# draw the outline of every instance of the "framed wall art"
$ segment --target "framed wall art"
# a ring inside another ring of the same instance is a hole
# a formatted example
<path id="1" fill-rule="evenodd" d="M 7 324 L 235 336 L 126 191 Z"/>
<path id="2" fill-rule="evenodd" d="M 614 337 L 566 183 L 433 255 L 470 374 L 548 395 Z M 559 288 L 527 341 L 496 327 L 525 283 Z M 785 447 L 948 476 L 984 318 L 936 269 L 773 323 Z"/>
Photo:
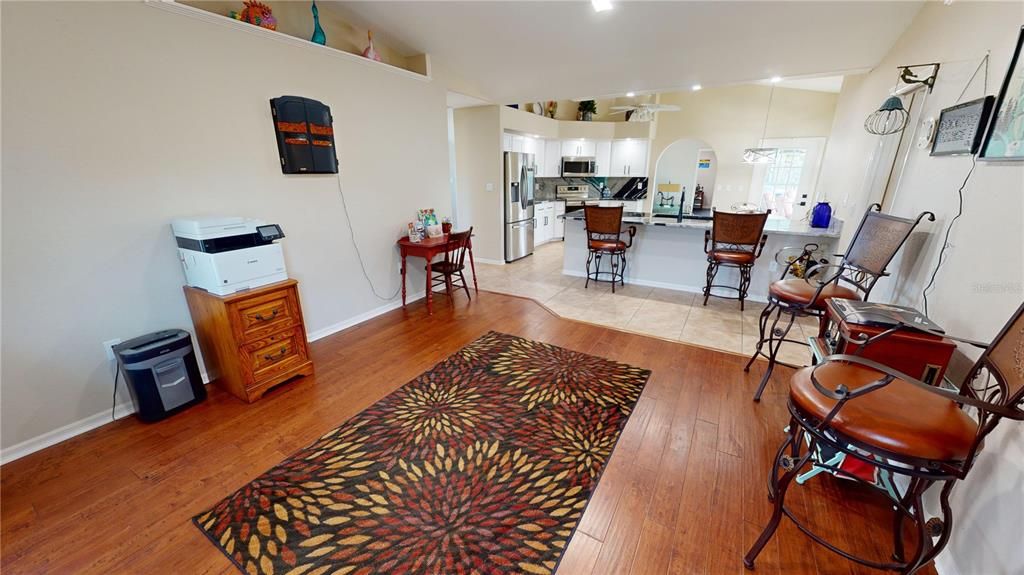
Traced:
<path id="1" fill-rule="evenodd" d="M 1020 31 L 1010 65 L 999 92 L 981 151 L 980 157 L 985 160 L 1024 160 L 1024 63 L 1021 59 L 1022 44 L 1024 44 L 1024 26 Z"/>
<path id="2" fill-rule="evenodd" d="M 985 129 L 992 110 L 995 98 L 991 95 L 985 97 L 947 108 L 942 111 L 938 120 L 930 154 L 932 156 L 963 155 L 976 153 L 980 147 Z"/>

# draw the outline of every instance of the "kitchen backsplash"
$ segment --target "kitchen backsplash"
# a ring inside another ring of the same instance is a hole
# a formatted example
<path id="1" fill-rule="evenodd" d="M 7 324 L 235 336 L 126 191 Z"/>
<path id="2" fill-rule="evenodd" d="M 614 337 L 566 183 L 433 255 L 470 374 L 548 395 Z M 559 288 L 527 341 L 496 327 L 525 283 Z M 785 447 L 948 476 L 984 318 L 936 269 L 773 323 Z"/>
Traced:
<path id="1" fill-rule="evenodd" d="M 639 187 L 646 189 L 648 178 L 568 178 L 556 177 L 554 178 L 536 178 L 537 190 L 534 198 L 539 201 L 552 201 L 556 199 L 556 186 L 563 185 L 584 185 L 588 186 L 590 198 L 597 199 L 601 198 L 599 190 L 602 184 L 608 186 L 612 197 L 626 193 Z M 633 194 L 633 199 L 642 199 L 646 197 L 646 190 L 641 193 Z"/>

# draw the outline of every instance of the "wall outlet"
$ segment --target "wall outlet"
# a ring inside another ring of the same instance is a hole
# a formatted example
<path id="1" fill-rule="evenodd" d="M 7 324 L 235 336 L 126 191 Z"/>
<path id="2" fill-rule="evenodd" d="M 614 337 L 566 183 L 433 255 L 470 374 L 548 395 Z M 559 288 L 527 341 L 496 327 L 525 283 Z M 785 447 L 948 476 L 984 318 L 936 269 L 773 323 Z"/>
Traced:
<path id="1" fill-rule="evenodd" d="M 494 184 L 492 183 L 487 183 L 485 186 L 485 191 L 488 192 L 493 192 L 494 190 Z"/>
<path id="2" fill-rule="evenodd" d="M 114 353 L 112 347 L 122 342 L 123 340 L 119 338 L 114 339 L 103 342 L 103 345 L 107 360 L 110 361 L 115 361 Z"/>

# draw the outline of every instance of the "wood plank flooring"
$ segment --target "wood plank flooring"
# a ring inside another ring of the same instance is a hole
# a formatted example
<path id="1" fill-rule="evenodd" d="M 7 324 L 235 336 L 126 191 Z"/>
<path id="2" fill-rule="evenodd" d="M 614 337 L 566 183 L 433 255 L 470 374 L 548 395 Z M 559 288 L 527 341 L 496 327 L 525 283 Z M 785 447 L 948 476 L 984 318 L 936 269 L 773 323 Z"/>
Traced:
<path id="1" fill-rule="evenodd" d="M 189 520 L 196 514 L 487 331 L 496 330 L 652 369 L 653 373 L 558 569 L 564 575 L 743 573 L 742 558 L 771 512 L 766 496 L 766 474 L 787 419 L 783 389 L 788 370 L 779 368 L 761 404 L 750 401 L 763 365 L 743 374 L 744 357 L 559 318 L 531 300 L 483 292 L 470 303 L 460 294 L 452 304 L 439 297 L 433 318 L 427 319 L 422 301 L 311 344 L 316 376 L 281 387 L 250 406 L 213 387 L 208 401 L 162 423 L 147 425 L 129 417 L 1 467 L 0 568 L 4 573 L 235 573 L 235 569 Z M 805 486 L 791 489 L 791 505 L 842 545 L 884 558 L 888 543 L 889 510 L 876 494 L 822 475 Z M 852 574 L 869 573 L 813 544 L 786 522 L 758 560 L 757 574 L 811 573 Z"/>

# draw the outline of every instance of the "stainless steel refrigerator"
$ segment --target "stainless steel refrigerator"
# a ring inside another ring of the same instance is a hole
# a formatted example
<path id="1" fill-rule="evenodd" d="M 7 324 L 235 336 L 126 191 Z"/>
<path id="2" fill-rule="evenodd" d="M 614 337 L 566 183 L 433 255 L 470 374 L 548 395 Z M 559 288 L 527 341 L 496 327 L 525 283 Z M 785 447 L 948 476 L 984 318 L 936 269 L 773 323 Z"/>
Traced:
<path id="1" fill-rule="evenodd" d="M 505 258 L 506 262 L 515 261 L 533 253 L 534 249 L 534 231 L 535 227 L 534 212 L 535 167 L 533 154 L 504 152 L 504 186 Z"/>

